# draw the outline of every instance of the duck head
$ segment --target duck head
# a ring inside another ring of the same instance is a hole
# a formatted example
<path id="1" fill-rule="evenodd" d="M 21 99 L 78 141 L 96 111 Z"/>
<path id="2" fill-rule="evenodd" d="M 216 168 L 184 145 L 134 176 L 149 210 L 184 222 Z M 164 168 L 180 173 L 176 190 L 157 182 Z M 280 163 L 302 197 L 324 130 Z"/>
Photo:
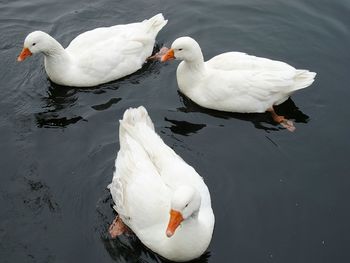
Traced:
<path id="1" fill-rule="evenodd" d="M 30 33 L 25 39 L 22 51 L 21 52 L 17 59 L 17 61 L 23 61 L 28 57 L 36 53 L 44 52 L 42 53 L 47 54 L 48 54 L 53 50 L 56 48 L 56 40 L 54 40 L 51 36 L 44 32 L 40 31 L 35 31 L 31 33 Z"/>
<path id="2" fill-rule="evenodd" d="M 177 228 L 183 223 L 189 220 L 195 219 L 197 216 L 200 208 L 201 202 L 201 197 L 198 191 L 194 188 L 190 186 L 182 186 L 175 190 L 172 198 L 171 203 L 170 217 L 166 232 L 167 237 L 173 236 Z"/>
<path id="3" fill-rule="evenodd" d="M 166 54 L 162 56 L 161 61 L 163 62 L 174 59 L 183 60 L 189 62 L 200 60 L 198 59 L 203 60 L 203 57 L 201 49 L 199 45 L 193 38 L 189 37 L 181 37 L 177 39 L 172 43 L 171 47 Z"/>

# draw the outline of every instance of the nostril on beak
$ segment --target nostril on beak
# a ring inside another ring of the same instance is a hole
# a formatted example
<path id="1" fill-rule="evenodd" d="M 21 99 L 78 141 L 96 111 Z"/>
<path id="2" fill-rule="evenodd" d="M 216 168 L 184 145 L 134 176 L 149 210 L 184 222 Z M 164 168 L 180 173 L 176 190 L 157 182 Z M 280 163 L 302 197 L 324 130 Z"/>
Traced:
<path id="1" fill-rule="evenodd" d="M 169 230 L 168 231 L 167 229 L 166 234 L 169 239 L 173 234 L 173 232 Z"/>

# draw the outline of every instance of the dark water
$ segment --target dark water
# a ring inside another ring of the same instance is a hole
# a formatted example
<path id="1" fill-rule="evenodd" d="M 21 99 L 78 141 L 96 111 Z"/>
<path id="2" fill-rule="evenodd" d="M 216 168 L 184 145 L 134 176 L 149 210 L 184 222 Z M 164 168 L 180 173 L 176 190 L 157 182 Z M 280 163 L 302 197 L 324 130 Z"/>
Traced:
<path id="1" fill-rule="evenodd" d="M 147 0 L 55 1 L 51 0 L 13 1 L 0 0 L 0 92 L 0 169 L 0 262 L 164 262 L 160 258 L 143 247 L 137 239 L 125 237 L 113 241 L 108 238 L 106 230 L 113 218 L 112 201 L 106 186 L 111 181 L 114 163 L 118 148 L 118 121 L 127 107 L 143 105 L 147 108 L 162 138 L 203 176 L 211 192 L 216 221 L 213 239 L 207 253 L 199 262 L 306 262 L 350 262 L 350 213 L 349 112 L 350 24 L 350 2 L 346 0 L 275 0 L 165 1 Z M 225 51 L 234 50 L 285 61 L 298 68 L 307 68 L 318 73 L 316 82 L 311 87 L 296 94 L 278 110 L 296 121 L 297 132 L 291 133 L 275 125 L 267 114 L 231 114 L 204 110 L 181 96 L 177 91 L 175 72 L 178 62 L 165 64 L 151 63 L 130 77 L 91 89 L 72 89 L 53 85 L 46 77 L 41 56 L 32 57 L 23 63 L 16 63 L 24 38 L 29 32 L 40 29 L 48 32 L 66 46 L 78 33 L 100 26 L 137 21 L 150 17 L 161 11 L 169 21 L 157 39 L 158 46 L 169 45 L 176 38 L 183 35 L 193 36 L 201 45 L 206 59 Z"/>

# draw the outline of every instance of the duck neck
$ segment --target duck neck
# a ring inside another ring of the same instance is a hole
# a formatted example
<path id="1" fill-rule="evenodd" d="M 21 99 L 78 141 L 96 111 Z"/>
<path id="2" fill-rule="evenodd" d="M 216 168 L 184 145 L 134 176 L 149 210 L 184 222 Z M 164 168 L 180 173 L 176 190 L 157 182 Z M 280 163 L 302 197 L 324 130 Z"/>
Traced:
<path id="1" fill-rule="evenodd" d="M 63 57 L 66 53 L 65 49 L 63 48 L 61 44 L 52 37 L 49 35 L 47 35 L 47 44 L 48 42 L 47 48 L 46 48 L 42 51 L 46 58 L 52 58 Z"/>
<path id="2" fill-rule="evenodd" d="M 44 62 L 46 71 L 50 79 L 54 82 L 62 85 L 65 83 L 61 83 L 61 76 L 64 75 L 67 77 L 71 72 L 70 64 L 72 64 L 72 60 L 69 55 L 59 42 L 58 42 L 53 38 L 49 35 L 48 45 L 46 49 L 42 51 L 45 57 Z"/>
<path id="3" fill-rule="evenodd" d="M 184 60 L 185 63 L 189 70 L 197 72 L 201 72 L 204 71 L 204 59 L 202 53 L 200 52 L 192 59 L 188 60 Z"/>
<path id="4" fill-rule="evenodd" d="M 198 79 L 201 79 L 205 77 L 206 73 L 206 69 L 204 61 L 203 56 L 200 56 L 195 59 L 191 60 L 183 60 L 180 64 L 177 69 L 177 79 L 179 90 L 188 97 L 191 98 L 197 91 L 199 86 L 197 85 Z"/>

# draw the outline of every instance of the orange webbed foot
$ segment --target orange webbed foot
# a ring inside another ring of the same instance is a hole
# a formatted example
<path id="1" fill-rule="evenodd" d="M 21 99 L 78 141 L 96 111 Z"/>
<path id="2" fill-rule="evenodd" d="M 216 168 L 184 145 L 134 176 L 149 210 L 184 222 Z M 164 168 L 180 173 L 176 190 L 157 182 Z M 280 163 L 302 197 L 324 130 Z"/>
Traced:
<path id="1" fill-rule="evenodd" d="M 130 235 L 131 231 L 123 222 L 119 216 L 117 216 L 113 221 L 109 228 L 109 233 L 112 238 L 116 238 L 116 237 L 121 235 L 125 233 Z"/>
<path id="2" fill-rule="evenodd" d="M 266 111 L 270 112 L 272 117 L 274 121 L 278 123 L 283 127 L 287 129 L 288 131 L 293 132 L 297 129 L 295 127 L 293 121 L 287 119 L 283 116 L 279 115 L 275 112 L 273 108 L 271 108 Z"/>
<path id="3" fill-rule="evenodd" d="M 281 126 L 282 126 L 287 129 L 291 132 L 294 132 L 296 128 L 295 127 L 293 121 L 286 119 L 284 119 L 284 120 L 280 122 Z"/>

